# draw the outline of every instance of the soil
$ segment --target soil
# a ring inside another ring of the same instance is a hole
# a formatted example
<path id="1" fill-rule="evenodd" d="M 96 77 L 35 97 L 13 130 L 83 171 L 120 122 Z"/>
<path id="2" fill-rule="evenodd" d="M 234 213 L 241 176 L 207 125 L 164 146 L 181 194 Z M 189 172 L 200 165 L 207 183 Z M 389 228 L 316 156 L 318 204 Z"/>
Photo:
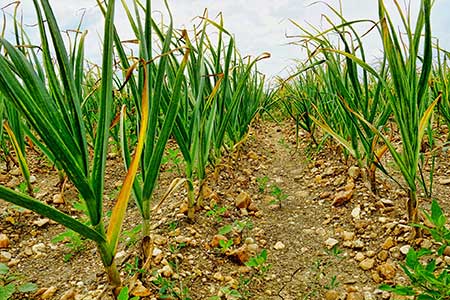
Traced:
<path id="1" fill-rule="evenodd" d="M 226 154 L 221 163 L 209 175 L 204 194 L 204 207 L 196 213 L 195 223 L 188 221 L 184 213 L 186 194 L 182 187 L 173 193 L 153 215 L 152 226 L 153 256 L 149 269 L 142 269 L 139 228 L 140 217 L 135 206 L 131 200 L 117 257 L 125 283 L 130 284 L 132 276 L 139 279 L 134 283 L 133 294 L 146 295 L 142 299 L 394 299 L 390 293 L 379 290 L 380 283 L 407 283 L 407 279 L 399 265 L 404 259 L 408 245 L 434 247 L 434 242 L 427 236 L 412 241 L 408 239 L 410 228 L 406 219 L 404 205 L 407 195 L 394 181 L 378 172 L 378 195 L 371 193 L 364 178 L 351 160 L 346 160 L 334 144 L 326 142 L 318 152 L 306 134 L 301 133 L 297 146 L 293 124 L 264 122 L 253 127 L 248 137 L 235 152 Z M 63 227 L 26 210 L 0 202 L 0 232 L 8 237 L 10 246 L 1 249 L 3 262 L 9 265 L 16 284 L 28 282 L 35 283 L 40 290 L 30 293 L 16 293 L 12 299 L 111 299 L 106 278 L 94 244 L 70 234 L 60 242 L 51 241 L 65 231 Z M 58 173 L 38 154 L 30 150 L 28 154 L 32 173 L 36 178 L 35 197 L 83 219 L 76 192 L 70 183 L 65 184 L 62 203 L 58 204 L 60 190 Z M 444 151 L 437 157 L 433 195 L 448 214 L 450 183 L 447 179 L 449 174 L 449 154 Z M 105 212 L 111 209 L 124 175 L 120 157 L 112 149 L 108 162 L 105 191 Z M 164 164 L 155 199 L 160 199 L 172 180 L 181 176 L 179 159 L 174 157 Z M 13 188 L 20 183 L 20 170 L 15 169 L 1 174 L 0 182 Z M 249 268 L 244 262 L 254 256 L 259 256 L 259 262 Z M 421 196 L 421 208 L 429 209 L 430 201 Z M 246 200 L 240 205 L 243 209 L 236 208 L 236 200 Z M 342 205 L 333 205 L 337 197 L 342 201 Z"/>

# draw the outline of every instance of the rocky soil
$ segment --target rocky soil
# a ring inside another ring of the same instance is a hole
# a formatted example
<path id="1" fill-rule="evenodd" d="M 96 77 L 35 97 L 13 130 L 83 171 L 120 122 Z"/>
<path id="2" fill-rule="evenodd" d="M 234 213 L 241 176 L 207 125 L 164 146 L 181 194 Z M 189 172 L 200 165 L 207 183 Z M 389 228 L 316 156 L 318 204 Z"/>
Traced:
<path id="1" fill-rule="evenodd" d="M 117 261 L 132 294 L 147 299 L 344 299 L 350 300 L 404 299 L 379 290 L 380 283 L 403 284 L 408 280 L 399 266 L 410 247 L 434 248 L 437 244 L 428 236 L 413 240 L 407 239 L 410 231 L 405 215 L 404 203 L 407 194 L 388 177 L 378 174 L 378 196 L 370 192 L 361 170 L 350 161 L 345 161 L 334 145 L 326 143 L 320 152 L 315 151 L 306 135 L 300 135 L 300 144 L 296 145 L 292 124 L 281 125 L 265 123 L 254 128 L 245 143 L 235 152 L 225 156 L 214 172 L 210 172 L 204 195 L 205 207 L 196 213 L 196 223 L 188 222 L 185 213 L 185 191 L 179 188 L 155 213 L 153 219 L 153 245 L 151 265 L 147 268 L 142 268 L 139 232 L 140 218 L 131 202 Z M 100 261 L 93 244 L 65 231 L 61 226 L 23 209 L 0 202 L 0 262 L 9 265 L 9 279 L 0 274 L 0 282 L 35 283 L 38 289 L 27 293 L 16 292 L 12 299 L 111 299 Z M 37 198 L 82 218 L 82 206 L 78 202 L 77 194 L 69 182 L 61 195 L 57 172 L 42 157 L 30 151 Z M 436 164 L 434 194 L 448 214 L 450 205 L 449 153 L 441 152 Z M 107 211 L 112 206 L 123 176 L 121 159 L 112 151 L 109 159 L 105 200 Z M 172 180 L 180 176 L 181 158 L 172 155 L 165 165 L 155 199 L 160 199 Z M 14 169 L 0 174 L 0 183 L 12 187 L 20 188 L 20 170 Z M 439 262 L 442 266 L 450 265 L 450 248 Z M 420 205 L 427 210 L 431 201 L 423 198 Z"/>

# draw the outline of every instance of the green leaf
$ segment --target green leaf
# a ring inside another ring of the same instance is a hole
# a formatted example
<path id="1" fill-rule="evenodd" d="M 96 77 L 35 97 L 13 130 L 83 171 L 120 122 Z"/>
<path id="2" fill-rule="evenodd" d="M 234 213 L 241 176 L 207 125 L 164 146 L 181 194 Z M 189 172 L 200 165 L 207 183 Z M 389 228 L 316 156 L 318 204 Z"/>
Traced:
<path id="1" fill-rule="evenodd" d="M 10 299 L 10 297 L 14 294 L 15 290 L 15 285 L 12 283 L 9 284 L 5 286 L 0 286 L 0 300 L 6 300 Z"/>
<path id="2" fill-rule="evenodd" d="M 9 268 L 6 264 L 2 263 L 0 263 L 0 275 L 5 275 L 9 272 Z"/>
<path id="3" fill-rule="evenodd" d="M 436 227 L 440 228 L 444 226 L 446 222 L 446 218 L 441 208 L 436 200 L 433 200 L 431 207 L 431 220 Z"/>
<path id="4" fill-rule="evenodd" d="M 28 282 L 21 285 L 17 288 L 18 291 L 22 293 L 28 293 L 36 291 L 38 288 L 38 286 L 34 283 L 33 283 Z"/>
<path id="5" fill-rule="evenodd" d="M 231 225 L 226 225 L 222 227 L 221 227 L 218 232 L 221 235 L 225 235 L 231 232 L 233 228 L 233 226 Z"/>

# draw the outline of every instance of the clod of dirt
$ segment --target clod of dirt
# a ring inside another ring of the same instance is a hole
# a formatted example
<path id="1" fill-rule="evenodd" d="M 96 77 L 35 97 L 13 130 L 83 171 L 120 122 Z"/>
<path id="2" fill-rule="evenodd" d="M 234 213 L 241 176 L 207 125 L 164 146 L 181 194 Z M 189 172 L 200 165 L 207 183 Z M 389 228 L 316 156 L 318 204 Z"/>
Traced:
<path id="1" fill-rule="evenodd" d="M 7 235 L 2 233 L 1 235 L 0 233 L 0 249 L 8 248 L 10 244 L 10 241 Z"/>
<path id="2" fill-rule="evenodd" d="M 241 192 L 235 200 L 235 206 L 240 209 L 246 209 L 250 206 L 251 202 L 251 198 L 249 194 L 246 192 Z"/>

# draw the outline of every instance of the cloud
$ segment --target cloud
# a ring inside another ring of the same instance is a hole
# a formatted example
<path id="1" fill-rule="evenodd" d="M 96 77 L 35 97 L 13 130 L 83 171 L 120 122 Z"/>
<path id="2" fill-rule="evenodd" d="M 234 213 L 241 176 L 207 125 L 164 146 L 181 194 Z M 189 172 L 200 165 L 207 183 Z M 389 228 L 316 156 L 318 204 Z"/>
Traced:
<path id="1" fill-rule="evenodd" d="M 234 34 L 239 49 L 242 55 L 258 55 L 263 52 L 270 51 L 273 57 L 269 60 L 265 60 L 260 63 L 260 70 L 270 75 L 283 74 L 282 70 L 293 65 L 293 60 L 304 58 L 305 54 L 299 46 L 286 45 L 294 39 L 287 39 L 284 35 L 297 35 L 302 32 L 288 20 L 294 20 L 303 26 L 309 27 L 308 23 L 318 28 L 324 28 L 328 26 L 323 14 L 330 16 L 337 23 L 338 17 L 324 4 L 309 5 L 313 1 L 291 0 L 228 0 L 224 1 L 210 0 L 168 0 L 174 19 L 174 23 L 177 28 L 192 28 L 194 18 L 203 14 L 204 9 L 208 8 L 210 18 L 215 18 L 220 11 L 224 15 L 226 29 Z M 101 45 L 99 38 L 102 34 L 103 28 L 103 18 L 94 0 L 80 0 L 74 1 L 51 0 L 52 7 L 60 23 L 61 29 L 73 29 L 78 25 L 81 15 L 85 14 L 83 28 L 89 31 L 87 39 L 87 57 L 95 60 L 100 57 Z M 446 14 L 448 10 L 448 1 L 442 0 L 436 0 L 433 12 L 433 33 L 441 39 L 441 46 L 450 50 L 450 34 L 448 30 L 450 24 L 450 20 Z M 348 19 L 369 19 L 376 20 L 378 16 L 377 1 L 342 0 L 342 9 L 344 16 Z M 117 1 L 116 24 L 122 39 L 132 39 L 133 35 L 120 1 Z M 375 33 L 365 39 L 372 58 L 380 55 L 380 43 Z M 22 8 L 24 19 L 27 24 L 35 23 L 34 9 L 31 1 L 23 1 Z M 153 15 L 159 20 L 162 11 L 167 18 L 166 10 L 162 0 L 152 0 Z M 325 0 L 324 2 L 339 10 L 339 0 Z M 411 9 L 413 17 L 417 12 L 419 1 L 411 1 Z M 385 2 L 389 10 L 395 10 L 393 1 L 387 0 Z M 395 20 L 399 21 L 398 16 L 393 15 Z"/>

